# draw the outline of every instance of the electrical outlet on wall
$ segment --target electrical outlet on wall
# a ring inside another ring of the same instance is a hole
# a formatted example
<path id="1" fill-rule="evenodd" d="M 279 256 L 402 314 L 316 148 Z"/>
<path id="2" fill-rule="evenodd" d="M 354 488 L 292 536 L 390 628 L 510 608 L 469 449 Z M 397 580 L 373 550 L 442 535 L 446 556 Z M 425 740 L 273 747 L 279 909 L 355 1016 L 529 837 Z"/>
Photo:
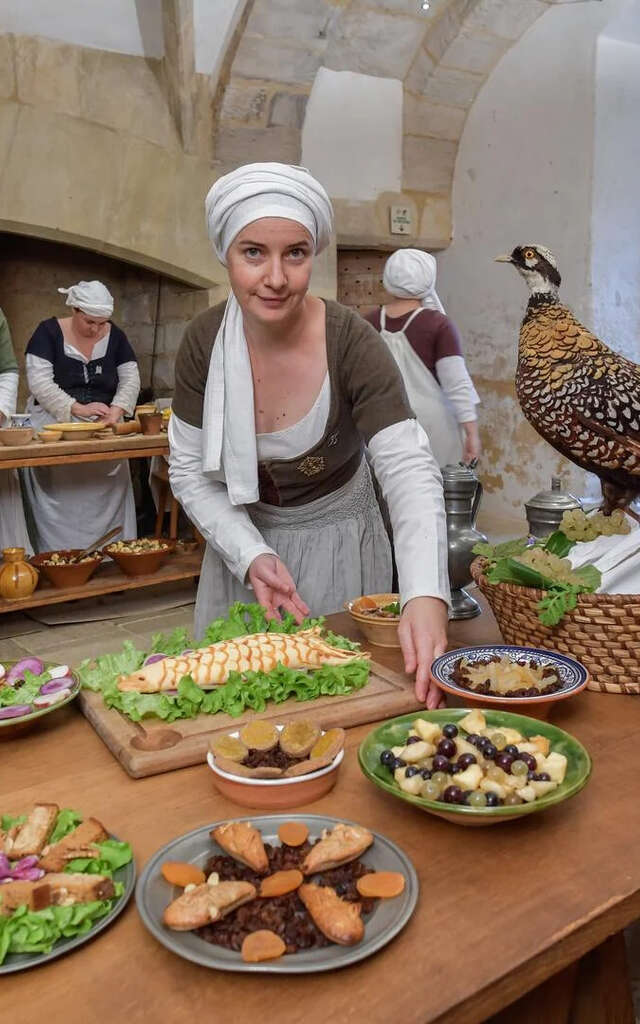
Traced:
<path id="1" fill-rule="evenodd" d="M 390 205 L 390 232 L 393 234 L 414 234 L 413 214 L 411 208 L 407 206 L 397 205 Z"/>

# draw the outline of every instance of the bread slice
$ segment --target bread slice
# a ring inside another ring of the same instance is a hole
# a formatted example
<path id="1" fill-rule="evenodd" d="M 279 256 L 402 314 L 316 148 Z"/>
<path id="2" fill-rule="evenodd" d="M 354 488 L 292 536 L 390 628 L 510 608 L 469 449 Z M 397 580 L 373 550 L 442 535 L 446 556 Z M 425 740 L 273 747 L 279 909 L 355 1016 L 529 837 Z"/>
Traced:
<path id="1" fill-rule="evenodd" d="M 51 901 L 52 905 L 65 906 L 80 903 L 86 903 L 96 900 L 112 899 L 115 894 L 114 882 L 105 876 L 80 873 L 52 873 L 44 876 L 40 883 L 48 885 L 51 895 Z"/>
<path id="2" fill-rule="evenodd" d="M 80 857 L 92 857 L 96 851 L 94 845 L 108 838 L 108 834 L 103 825 L 96 818 L 89 818 L 78 826 L 60 841 L 49 847 L 44 849 L 38 865 L 46 871 L 55 872 L 63 871 L 68 861 Z"/>
<path id="3" fill-rule="evenodd" d="M 48 885 L 44 884 L 42 879 L 38 881 L 28 881 L 16 880 L 5 883 L 0 886 L 0 916 L 8 916 L 19 907 L 25 905 L 31 910 L 40 910 L 51 905 L 51 893 Z"/>
<path id="4" fill-rule="evenodd" d="M 52 804 L 36 804 L 26 820 L 19 828 L 12 842 L 8 843 L 10 849 L 4 850 L 13 861 L 26 856 L 40 854 L 54 828 L 59 809 L 58 805 Z"/>

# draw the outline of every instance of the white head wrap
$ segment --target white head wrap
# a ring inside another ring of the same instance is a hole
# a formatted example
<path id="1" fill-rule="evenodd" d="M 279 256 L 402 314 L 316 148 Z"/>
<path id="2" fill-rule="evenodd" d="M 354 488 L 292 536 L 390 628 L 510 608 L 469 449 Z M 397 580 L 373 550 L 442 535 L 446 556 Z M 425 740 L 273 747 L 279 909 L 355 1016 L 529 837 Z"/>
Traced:
<path id="1" fill-rule="evenodd" d="M 225 481 L 232 505 L 253 503 L 259 499 L 252 373 L 240 307 L 232 291 L 212 350 L 204 399 L 202 449 L 203 453 L 203 471 Z M 232 240 L 246 225 L 262 218 L 284 218 L 301 224 L 310 234 L 316 254 L 329 245 L 333 224 L 332 206 L 325 189 L 305 168 L 277 163 L 255 163 L 243 166 L 219 179 L 210 190 L 205 201 L 207 230 L 216 253 L 223 265 Z"/>
<path id="2" fill-rule="evenodd" d="M 89 316 L 100 318 L 110 318 L 114 308 L 114 300 L 112 295 L 102 283 L 97 281 L 81 281 L 67 288 L 58 288 L 58 293 L 67 294 L 66 305 L 80 309 Z"/>
<path id="3" fill-rule="evenodd" d="M 274 162 L 247 164 L 222 177 L 212 186 L 205 200 L 206 220 L 209 236 L 219 260 L 225 265 L 227 251 L 232 241 L 244 227 L 256 220 L 268 217 L 277 217 L 296 221 L 304 226 L 312 238 L 316 254 L 329 244 L 333 225 L 333 213 L 331 203 L 325 190 L 306 168 Z"/>
<path id="4" fill-rule="evenodd" d="M 386 291 L 390 294 L 400 298 L 420 299 L 422 307 L 434 309 L 442 313 L 446 312 L 435 290 L 437 268 L 435 259 L 431 254 L 415 249 L 407 248 L 398 250 L 386 261 L 383 276 L 383 284 Z"/>

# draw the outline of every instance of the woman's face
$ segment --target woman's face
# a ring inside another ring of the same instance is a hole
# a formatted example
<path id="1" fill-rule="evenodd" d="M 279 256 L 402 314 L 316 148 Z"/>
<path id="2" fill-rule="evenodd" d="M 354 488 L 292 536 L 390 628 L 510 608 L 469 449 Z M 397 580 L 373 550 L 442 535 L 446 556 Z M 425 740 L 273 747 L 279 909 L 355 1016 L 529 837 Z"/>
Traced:
<path id="1" fill-rule="evenodd" d="M 227 253 L 227 265 L 232 289 L 242 310 L 265 324 L 272 324 L 285 320 L 300 307 L 308 290 L 312 268 L 314 247 L 308 231 L 295 221 L 282 218 L 261 218 L 246 226 L 232 242 Z"/>
<path id="2" fill-rule="evenodd" d="M 74 331 L 81 337 L 89 339 L 101 336 L 104 332 L 105 325 L 109 322 L 107 318 L 99 318 L 91 316 L 85 313 L 81 309 L 73 308 L 72 318 Z"/>

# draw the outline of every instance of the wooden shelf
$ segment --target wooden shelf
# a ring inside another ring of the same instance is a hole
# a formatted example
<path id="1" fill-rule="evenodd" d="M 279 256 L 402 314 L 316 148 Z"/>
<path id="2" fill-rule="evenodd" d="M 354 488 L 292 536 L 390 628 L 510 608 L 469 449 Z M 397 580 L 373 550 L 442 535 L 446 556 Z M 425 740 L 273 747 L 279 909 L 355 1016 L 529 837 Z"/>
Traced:
<path id="1" fill-rule="evenodd" d="M 69 464 L 149 457 L 156 455 L 167 455 L 169 451 L 167 433 L 155 435 L 131 434 L 123 435 L 108 435 L 102 438 L 93 438 L 88 440 L 64 441 L 43 443 L 35 440 L 27 445 L 11 447 L 0 445 L 0 469 Z"/>
<path id="2" fill-rule="evenodd" d="M 24 610 L 30 608 L 89 598 L 120 591 L 127 591 L 199 576 L 202 562 L 202 551 L 175 554 L 156 572 L 148 575 L 133 577 L 125 575 L 114 562 L 103 563 L 89 581 L 81 587 L 55 588 L 41 577 L 41 581 L 34 593 L 27 599 L 10 601 L 0 598 L 0 614 Z"/>

